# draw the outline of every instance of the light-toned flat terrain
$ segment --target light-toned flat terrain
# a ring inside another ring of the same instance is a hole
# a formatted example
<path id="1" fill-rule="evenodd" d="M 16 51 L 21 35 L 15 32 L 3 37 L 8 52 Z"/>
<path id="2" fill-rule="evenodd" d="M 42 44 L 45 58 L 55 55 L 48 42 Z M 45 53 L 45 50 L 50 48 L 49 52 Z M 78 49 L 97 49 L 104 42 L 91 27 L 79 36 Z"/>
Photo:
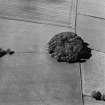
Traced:
<path id="1" fill-rule="evenodd" d="M 15 51 L 15 54 L 11 56 L 7 55 L 0 59 L 0 105 L 104 105 L 105 102 L 101 101 L 97 101 L 90 96 L 93 90 L 98 90 L 104 93 L 105 91 L 105 47 L 105 1 L 103 0 L 44 0 L 0 0 L 0 47 L 5 49 L 10 48 Z M 58 63 L 48 55 L 47 50 L 47 42 L 56 34 L 65 31 L 71 31 L 75 32 L 79 35 L 86 41 L 90 44 L 90 47 L 95 50 L 92 50 L 92 57 L 87 62 L 80 64 L 78 63 L 74 64 Z"/>
<path id="2" fill-rule="evenodd" d="M 97 101 L 94 99 L 89 96 L 91 96 L 91 92 L 94 90 L 102 92 L 102 94 L 105 93 L 105 11 L 105 1 L 103 0 L 79 0 L 78 7 L 77 26 L 77 33 L 85 39 L 85 41 L 89 42 L 92 49 L 95 49 L 92 52 L 92 58 L 85 63 L 81 64 L 82 78 L 82 82 L 84 98 L 84 105 L 105 105 L 105 102 L 103 101 Z"/>
<path id="3" fill-rule="evenodd" d="M 51 58 L 47 52 L 47 43 L 52 37 L 54 35 L 60 32 L 68 31 L 72 31 L 68 28 L 64 27 L 54 26 L 43 24 L 39 24 L 12 20 L 8 20 L 0 19 L 0 33 L 1 31 L 0 38 L 0 47 L 5 48 L 5 49 L 10 48 L 16 52 L 12 57 L 8 55 L 3 58 L 0 59 L 0 105 L 31 105 L 77 105 L 75 104 L 81 105 L 82 103 L 81 90 L 81 85 L 79 68 L 79 64 L 70 64 L 58 63 L 53 59 Z"/>
<path id="4" fill-rule="evenodd" d="M 75 12 L 76 8 L 76 0 L 8 0 L 10 1 L 6 0 L 0 0 L 0 16 L 3 17 L 11 17 L 13 19 L 23 20 L 27 21 L 38 22 L 48 23 L 64 25 L 65 26 L 70 26 L 74 27 L 75 18 L 76 10 Z"/>

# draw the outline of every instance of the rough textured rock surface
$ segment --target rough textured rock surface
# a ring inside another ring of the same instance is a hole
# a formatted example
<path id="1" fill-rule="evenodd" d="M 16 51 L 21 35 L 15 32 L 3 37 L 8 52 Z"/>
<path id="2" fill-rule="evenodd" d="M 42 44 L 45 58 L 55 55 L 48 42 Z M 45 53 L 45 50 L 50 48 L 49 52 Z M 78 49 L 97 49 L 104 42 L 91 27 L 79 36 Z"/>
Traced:
<path id="1" fill-rule="evenodd" d="M 93 98 L 97 100 L 101 100 L 102 95 L 101 92 L 97 91 L 93 91 L 91 95 L 92 97 Z"/>
<path id="2" fill-rule="evenodd" d="M 63 32 L 61 33 L 60 33 L 56 35 L 52 38 L 51 39 L 48 43 L 48 51 L 50 55 L 51 53 L 51 57 L 55 58 L 58 62 L 67 62 L 71 63 L 76 62 L 83 62 L 87 60 L 85 59 L 89 59 L 91 56 L 91 50 L 92 49 L 88 48 L 88 44 L 85 42 L 83 40 L 80 36 L 76 36 L 78 35 L 72 32 Z"/>
<path id="3" fill-rule="evenodd" d="M 0 49 L 0 57 L 2 57 L 8 54 L 11 55 L 15 53 L 15 52 L 10 49 L 4 50 L 1 48 Z"/>

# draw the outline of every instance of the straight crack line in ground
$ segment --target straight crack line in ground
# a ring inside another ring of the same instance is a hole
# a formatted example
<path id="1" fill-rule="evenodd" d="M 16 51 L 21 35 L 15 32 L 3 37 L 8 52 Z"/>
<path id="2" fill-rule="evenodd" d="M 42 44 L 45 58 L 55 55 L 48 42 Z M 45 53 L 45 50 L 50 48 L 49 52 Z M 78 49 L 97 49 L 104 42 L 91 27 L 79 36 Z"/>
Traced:
<path id="1" fill-rule="evenodd" d="M 78 14 L 81 15 L 91 17 L 93 18 L 105 20 L 105 18 L 92 15 L 81 13 Z"/>
<path id="2" fill-rule="evenodd" d="M 84 105 L 84 99 L 83 88 L 83 84 L 82 79 L 83 81 L 82 74 L 81 63 L 79 63 L 80 71 L 80 78 L 81 90 L 82 97 L 83 105 Z"/>
<path id="3" fill-rule="evenodd" d="M 44 21 L 43 20 L 41 21 L 37 20 L 33 20 L 21 18 L 10 17 L 6 16 L 1 16 L 0 14 L 0 17 L 1 19 L 12 20 L 26 22 L 40 24 L 44 24 L 54 26 L 63 27 L 72 28 L 72 25 L 70 24 L 66 24 L 53 22 L 47 21 L 48 20 Z"/>
<path id="4" fill-rule="evenodd" d="M 91 97 L 91 95 L 83 94 L 83 96 L 90 97 Z"/>
<path id="5" fill-rule="evenodd" d="M 76 9 L 75 22 L 75 33 L 77 33 L 77 28 L 76 30 L 77 25 L 77 21 L 78 9 L 78 2 L 80 1 L 77 0 L 76 5 Z"/>
<path id="6" fill-rule="evenodd" d="M 15 54 L 32 54 L 37 52 L 33 51 L 31 52 L 15 52 Z"/>
<path id="7" fill-rule="evenodd" d="M 105 54 L 105 52 L 103 52 L 99 50 L 91 48 L 91 50 L 92 50 Z"/>

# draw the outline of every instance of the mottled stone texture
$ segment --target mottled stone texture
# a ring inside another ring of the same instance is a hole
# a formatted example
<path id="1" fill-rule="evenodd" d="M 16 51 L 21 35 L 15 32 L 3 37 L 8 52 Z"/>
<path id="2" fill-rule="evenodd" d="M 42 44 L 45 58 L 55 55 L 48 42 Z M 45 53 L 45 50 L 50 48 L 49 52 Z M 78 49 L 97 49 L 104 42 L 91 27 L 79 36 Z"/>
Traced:
<path id="1" fill-rule="evenodd" d="M 91 56 L 91 50 L 92 49 L 88 48 L 88 43 L 84 42 L 82 38 L 76 34 L 72 32 L 63 32 L 61 33 L 60 33 L 54 36 L 48 43 L 48 50 L 49 54 L 59 62 L 66 62 L 70 63 L 77 62 L 83 62 L 90 58 Z"/>

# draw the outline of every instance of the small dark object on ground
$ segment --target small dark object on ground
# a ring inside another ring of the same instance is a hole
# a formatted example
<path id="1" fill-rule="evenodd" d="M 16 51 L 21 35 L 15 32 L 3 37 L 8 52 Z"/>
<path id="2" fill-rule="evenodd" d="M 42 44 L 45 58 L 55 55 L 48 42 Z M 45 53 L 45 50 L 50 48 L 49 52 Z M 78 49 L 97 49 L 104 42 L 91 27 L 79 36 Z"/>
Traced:
<path id="1" fill-rule="evenodd" d="M 11 49 L 3 50 L 1 47 L 0 50 L 0 57 L 2 57 L 8 54 L 11 55 L 15 53 L 14 51 L 11 51 Z"/>
<path id="2" fill-rule="evenodd" d="M 93 98 L 97 100 L 102 100 L 102 96 L 101 92 L 97 91 L 92 91 L 91 95 L 92 97 Z"/>
<path id="3" fill-rule="evenodd" d="M 1 48 L 0 49 L 0 57 L 2 57 L 6 55 L 7 53 L 7 51 L 6 51 Z"/>
<path id="4" fill-rule="evenodd" d="M 7 53 L 11 55 L 15 53 L 15 52 L 10 49 L 7 49 Z"/>
<path id="5" fill-rule="evenodd" d="M 91 51 L 90 47 L 89 49 L 88 47 L 88 43 L 84 42 L 82 38 L 76 34 L 72 32 L 64 32 L 60 33 L 56 35 L 52 38 L 51 39 L 48 43 L 48 51 L 50 55 L 51 53 L 51 57 L 55 58 L 58 62 L 66 62 L 71 63 L 80 62 L 84 62 L 92 56 Z"/>

